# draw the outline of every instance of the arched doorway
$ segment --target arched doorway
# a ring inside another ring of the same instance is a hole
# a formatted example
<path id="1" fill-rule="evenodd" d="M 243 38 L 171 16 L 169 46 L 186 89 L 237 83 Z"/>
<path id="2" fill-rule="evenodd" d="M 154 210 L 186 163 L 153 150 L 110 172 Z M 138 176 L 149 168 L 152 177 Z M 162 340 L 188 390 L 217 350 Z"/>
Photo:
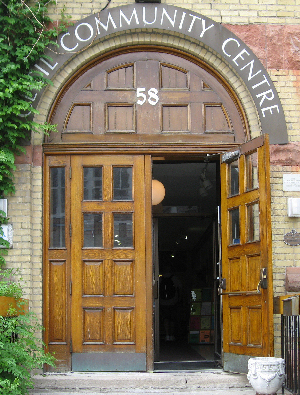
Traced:
<path id="1" fill-rule="evenodd" d="M 111 53 L 92 61 L 74 75 L 65 85 L 52 107 L 49 120 L 58 125 L 58 133 L 50 134 L 45 144 L 45 245 L 44 268 L 45 340 L 49 349 L 56 352 L 59 370 L 143 370 L 153 368 L 153 327 L 152 312 L 153 298 L 151 185 L 152 162 L 193 163 L 200 165 L 200 173 L 207 169 L 207 161 L 213 157 L 215 161 L 220 153 L 236 147 L 249 139 L 247 122 L 242 108 L 234 93 L 221 77 L 203 62 L 182 52 L 158 47 L 131 47 Z M 220 177 L 215 179 L 215 209 L 218 202 Z"/>

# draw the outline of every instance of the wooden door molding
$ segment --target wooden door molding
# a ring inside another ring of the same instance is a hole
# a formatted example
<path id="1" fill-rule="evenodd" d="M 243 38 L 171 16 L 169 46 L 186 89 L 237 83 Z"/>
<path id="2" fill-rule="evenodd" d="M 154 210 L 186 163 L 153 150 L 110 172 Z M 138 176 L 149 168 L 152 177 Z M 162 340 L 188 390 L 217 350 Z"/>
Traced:
<path id="1" fill-rule="evenodd" d="M 71 188 L 69 175 L 70 169 L 70 158 L 67 154 L 56 157 L 46 156 L 44 159 L 44 217 L 43 252 L 44 256 L 43 273 L 43 324 L 45 328 L 44 337 L 44 342 L 46 345 L 46 350 L 55 353 L 56 363 L 56 369 L 61 372 L 67 371 L 71 371 L 71 359 L 70 350 L 71 341 L 69 328 L 71 320 L 70 311 L 70 293 L 66 291 L 69 289 L 70 273 L 71 246 L 69 237 L 65 237 L 70 225 L 70 205 L 65 203 L 70 201 Z M 56 194 L 50 192 L 57 187 L 59 182 L 66 182 L 61 191 Z M 60 213 L 55 212 L 55 208 L 64 193 L 64 201 L 60 208 Z M 51 233 L 56 235 L 51 238 Z"/>
<path id="2" fill-rule="evenodd" d="M 247 371 L 247 361 L 252 356 L 273 356 L 273 295 L 272 272 L 271 235 L 269 153 L 268 136 L 264 135 L 247 143 L 234 152 L 223 155 L 223 162 L 221 166 L 222 248 L 222 277 L 223 331 L 224 369 L 232 371 Z M 261 282 L 264 268 L 267 274 L 267 281 Z"/>

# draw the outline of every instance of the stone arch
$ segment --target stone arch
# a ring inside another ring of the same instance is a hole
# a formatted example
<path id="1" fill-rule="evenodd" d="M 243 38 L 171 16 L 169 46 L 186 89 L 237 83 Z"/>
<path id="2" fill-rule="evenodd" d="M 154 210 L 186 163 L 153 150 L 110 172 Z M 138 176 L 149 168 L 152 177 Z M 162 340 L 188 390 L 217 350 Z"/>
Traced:
<path id="1" fill-rule="evenodd" d="M 131 4 L 108 9 L 88 17 L 78 22 L 59 38 L 58 48 L 50 48 L 45 52 L 52 60 L 40 59 L 33 67 L 55 82 L 55 90 L 46 89 L 48 95 L 60 89 L 62 85 L 74 72 L 90 59 L 114 48 L 143 44 L 156 45 L 162 45 L 180 49 L 197 57 L 212 65 L 219 74 L 223 76 L 240 99 L 248 119 L 250 127 L 251 137 L 263 133 L 269 133 L 271 144 L 284 144 L 288 141 L 286 124 L 283 109 L 276 89 L 270 77 L 262 64 L 252 51 L 236 36 L 222 25 L 200 14 L 179 7 L 162 4 Z M 36 92 L 33 96 L 33 108 L 44 107 L 45 92 Z M 42 116 L 37 120 L 44 120 L 46 116 Z M 35 137 L 35 141 L 42 141 Z"/>

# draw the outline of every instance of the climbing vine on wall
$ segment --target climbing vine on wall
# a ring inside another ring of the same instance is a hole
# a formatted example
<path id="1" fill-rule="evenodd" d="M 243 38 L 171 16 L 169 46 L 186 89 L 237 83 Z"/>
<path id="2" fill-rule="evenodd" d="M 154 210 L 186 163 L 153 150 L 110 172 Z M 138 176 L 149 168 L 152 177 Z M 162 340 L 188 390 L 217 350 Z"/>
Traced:
<path id="1" fill-rule="evenodd" d="M 43 77 L 41 73 L 31 72 L 31 67 L 39 58 L 43 57 L 45 48 L 51 44 L 55 45 L 58 34 L 66 29 L 68 19 L 63 13 L 60 23 L 55 25 L 47 15 L 47 10 L 50 3 L 48 0 L 43 0 L 27 2 L 22 0 L 0 0 L 0 125 L 0 199 L 15 191 L 13 175 L 15 168 L 14 157 L 24 151 L 24 143 L 29 141 L 31 132 L 47 132 L 55 130 L 55 126 L 46 124 L 39 124 L 34 121 L 32 116 L 28 116 L 24 114 L 35 114 L 38 112 L 31 106 L 33 91 L 41 90 L 49 81 Z M 4 213 L 0 211 L 0 245 L 6 245 L 3 242 L 1 226 L 6 220 Z"/>

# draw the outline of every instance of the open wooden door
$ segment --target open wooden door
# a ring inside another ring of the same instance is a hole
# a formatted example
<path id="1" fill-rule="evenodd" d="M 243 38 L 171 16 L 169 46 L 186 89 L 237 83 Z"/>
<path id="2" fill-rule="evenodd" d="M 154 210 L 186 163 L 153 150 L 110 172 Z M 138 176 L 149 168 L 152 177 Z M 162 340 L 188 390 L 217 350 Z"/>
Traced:
<path id="1" fill-rule="evenodd" d="M 264 135 L 242 145 L 236 151 L 225 153 L 221 159 L 221 204 L 222 238 L 222 277 L 219 291 L 222 296 L 223 314 L 223 366 L 226 371 L 246 372 L 248 359 L 253 356 L 273 356 L 273 297 L 272 276 L 271 231 L 269 167 L 269 153 L 268 136 Z"/>

